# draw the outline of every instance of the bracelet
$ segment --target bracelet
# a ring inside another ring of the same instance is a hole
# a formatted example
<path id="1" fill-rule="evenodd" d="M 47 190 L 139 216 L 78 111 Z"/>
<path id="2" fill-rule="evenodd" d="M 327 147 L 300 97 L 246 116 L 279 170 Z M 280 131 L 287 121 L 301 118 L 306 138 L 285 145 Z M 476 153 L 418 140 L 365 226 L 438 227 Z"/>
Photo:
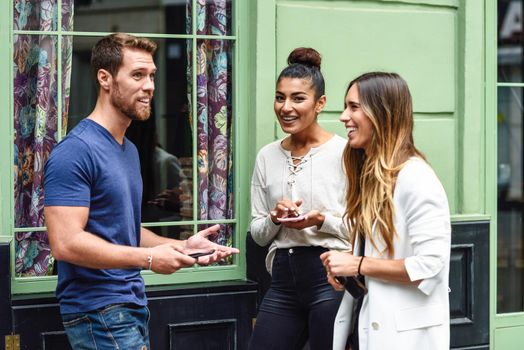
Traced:
<path id="1" fill-rule="evenodd" d="M 364 276 L 361 273 L 361 266 L 363 261 L 365 257 L 366 256 L 362 256 L 358 266 L 358 271 L 357 269 L 358 276 Z"/>
<path id="2" fill-rule="evenodd" d="M 150 270 L 152 269 L 153 257 L 153 253 L 152 248 L 150 248 L 148 258 L 147 256 L 147 261 L 149 265 L 148 269 Z"/>

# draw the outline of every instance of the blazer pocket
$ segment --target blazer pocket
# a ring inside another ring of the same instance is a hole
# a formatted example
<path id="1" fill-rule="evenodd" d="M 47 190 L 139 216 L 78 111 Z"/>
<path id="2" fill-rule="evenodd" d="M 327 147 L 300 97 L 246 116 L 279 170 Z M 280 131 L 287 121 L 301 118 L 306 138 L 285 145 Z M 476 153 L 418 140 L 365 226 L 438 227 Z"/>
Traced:
<path id="1" fill-rule="evenodd" d="M 440 325 L 444 323 L 447 316 L 445 311 L 446 309 L 445 305 L 437 304 L 433 305 L 399 310 L 395 312 L 395 316 L 396 328 L 398 332 Z"/>

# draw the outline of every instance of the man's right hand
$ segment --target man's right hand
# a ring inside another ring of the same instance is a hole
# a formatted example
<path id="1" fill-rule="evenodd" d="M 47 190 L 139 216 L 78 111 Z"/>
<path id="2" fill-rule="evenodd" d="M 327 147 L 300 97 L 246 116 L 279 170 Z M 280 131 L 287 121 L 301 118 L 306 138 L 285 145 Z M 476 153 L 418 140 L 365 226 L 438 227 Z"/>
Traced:
<path id="1" fill-rule="evenodd" d="M 170 274 L 175 272 L 181 268 L 193 266 L 197 261 L 197 259 L 191 257 L 181 252 L 179 247 L 171 243 L 166 243 L 150 248 L 146 248 L 148 255 L 152 253 L 152 259 L 151 270 L 157 273 L 164 274 Z"/>

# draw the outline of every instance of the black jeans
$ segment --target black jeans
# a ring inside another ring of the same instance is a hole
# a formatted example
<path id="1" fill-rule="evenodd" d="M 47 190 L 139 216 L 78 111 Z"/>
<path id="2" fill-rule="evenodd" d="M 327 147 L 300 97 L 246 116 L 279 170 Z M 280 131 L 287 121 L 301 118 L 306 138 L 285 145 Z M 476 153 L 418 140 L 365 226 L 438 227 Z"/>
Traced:
<path id="1" fill-rule="evenodd" d="M 327 282 L 326 272 L 319 257 L 327 249 L 319 247 L 296 247 L 289 249 L 278 249 L 273 262 L 272 278 L 271 285 L 261 304 L 249 346 L 250 350 L 264 349 L 285 350 L 301 349 L 309 338 L 309 345 L 311 350 L 324 350 L 333 348 L 334 323 L 344 292 L 337 292 Z"/>

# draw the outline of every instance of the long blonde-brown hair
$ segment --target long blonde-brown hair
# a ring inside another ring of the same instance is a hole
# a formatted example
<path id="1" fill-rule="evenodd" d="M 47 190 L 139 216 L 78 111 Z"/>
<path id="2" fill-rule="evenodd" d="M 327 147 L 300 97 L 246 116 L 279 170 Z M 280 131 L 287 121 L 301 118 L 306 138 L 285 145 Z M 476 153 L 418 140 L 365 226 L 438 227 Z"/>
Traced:
<path id="1" fill-rule="evenodd" d="M 406 161 L 412 156 L 425 157 L 414 145 L 412 133 L 413 129 L 413 114 L 411 94 L 406 83 L 397 73 L 371 72 L 362 75 L 353 80 L 349 85 L 346 94 L 354 84 L 358 89 L 360 105 L 364 114 L 369 118 L 373 127 L 372 137 L 365 151 L 361 149 L 353 149 L 348 142 L 344 151 L 343 158 L 344 165 L 348 180 L 345 217 L 350 227 L 350 239 L 353 244 L 357 234 L 367 236 L 376 249 L 376 238 L 384 241 L 389 257 L 394 254 L 393 242 L 396 232 L 394 225 L 394 207 L 393 196 L 395 184 L 398 173 Z"/>

